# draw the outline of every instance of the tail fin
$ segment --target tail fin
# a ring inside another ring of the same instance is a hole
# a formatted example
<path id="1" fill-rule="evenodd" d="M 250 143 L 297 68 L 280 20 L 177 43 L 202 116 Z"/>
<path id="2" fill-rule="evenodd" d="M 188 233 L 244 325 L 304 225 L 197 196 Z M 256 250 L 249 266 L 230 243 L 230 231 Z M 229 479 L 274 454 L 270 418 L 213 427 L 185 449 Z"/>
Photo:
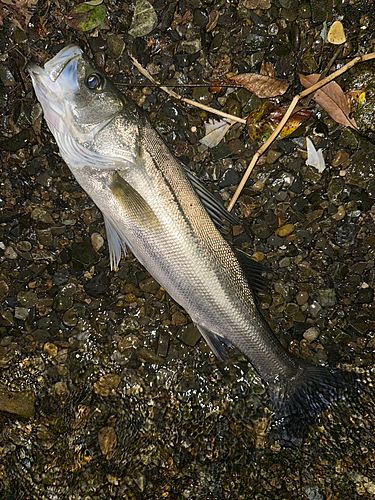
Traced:
<path id="1" fill-rule="evenodd" d="M 273 393 L 275 423 L 282 446 L 293 446 L 301 442 L 311 424 L 315 421 L 316 417 L 335 401 L 344 400 L 352 401 L 359 395 L 364 385 L 358 373 L 324 367 L 304 364 L 302 373 L 296 380 L 288 382 L 281 394 Z"/>

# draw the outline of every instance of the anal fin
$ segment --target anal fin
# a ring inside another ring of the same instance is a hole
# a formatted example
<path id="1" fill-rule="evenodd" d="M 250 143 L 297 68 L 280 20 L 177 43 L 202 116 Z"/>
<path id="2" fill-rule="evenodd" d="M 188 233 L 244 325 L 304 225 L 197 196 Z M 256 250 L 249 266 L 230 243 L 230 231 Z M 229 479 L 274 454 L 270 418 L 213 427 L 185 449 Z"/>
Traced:
<path id="1" fill-rule="evenodd" d="M 223 362 L 227 362 L 227 352 L 223 344 L 224 342 L 227 346 L 232 345 L 225 339 L 211 332 L 200 325 L 195 323 L 195 327 L 196 326 L 216 357 Z"/>

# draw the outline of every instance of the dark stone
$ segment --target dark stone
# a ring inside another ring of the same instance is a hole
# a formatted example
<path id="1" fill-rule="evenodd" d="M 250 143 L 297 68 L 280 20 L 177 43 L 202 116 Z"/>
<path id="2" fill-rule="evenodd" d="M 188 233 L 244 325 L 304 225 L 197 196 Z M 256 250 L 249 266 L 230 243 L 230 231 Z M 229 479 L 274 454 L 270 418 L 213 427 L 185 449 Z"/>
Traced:
<path id="1" fill-rule="evenodd" d="M 233 185 L 234 185 L 238 184 L 239 180 L 239 176 L 238 172 L 230 168 L 225 171 L 220 179 L 219 178 L 218 187 L 219 189 Z"/>
<path id="2" fill-rule="evenodd" d="M 174 61 L 177 66 L 182 68 L 187 67 L 189 67 L 191 63 L 190 60 L 190 55 L 186 53 L 177 53 L 175 54 L 174 55 Z"/>
<path id="3" fill-rule="evenodd" d="M 0 141 L 0 149 L 10 152 L 15 152 L 27 146 L 30 141 L 31 135 L 31 129 L 25 129 L 20 132 L 12 137 L 4 139 Z"/>
<path id="4" fill-rule="evenodd" d="M 232 151 L 228 143 L 221 143 L 220 144 L 210 149 L 211 154 L 211 158 L 213 162 L 226 158 L 232 155 Z"/>
<path id="5" fill-rule="evenodd" d="M 368 304 L 372 303 L 374 296 L 374 291 L 373 289 L 369 287 L 369 288 L 362 289 L 358 292 L 357 297 L 357 302 L 361 304 Z"/>
<path id="6" fill-rule="evenodd" d="M 77 243 L 73 243 L 71 249 L 72 254 L 72 258 L 71 258 L 73 266 L 76 271 L 81 271 L 90 267 L 94 265 L 99 262 L 100 258 L 99 254 L 96 253 L 92 246 L 91 242 L 87 241 Z"/>
<path id="7" fill-rule="evenodd" d="M 84 285 L 84 288 L 87 294 L 91 296 L 96 298 L 101 296 L 107 293 L 109 289 L 110 283 L 110 279 L 106 274 L 105 270 L 100 270 L 95 276 Z"/>

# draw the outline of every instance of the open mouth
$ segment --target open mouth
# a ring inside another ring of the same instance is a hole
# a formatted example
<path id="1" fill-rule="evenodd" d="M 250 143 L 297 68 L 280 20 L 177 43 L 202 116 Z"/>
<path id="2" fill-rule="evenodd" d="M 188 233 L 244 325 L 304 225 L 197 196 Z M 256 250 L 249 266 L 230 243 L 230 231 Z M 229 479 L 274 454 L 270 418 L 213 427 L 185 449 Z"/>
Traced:
<path id="1" fill-rule="evenodd" d="M 42 67 L 32 63 L 28 65 L 27 68 L 32 80 L 36 95 L 42 106 L 45 118 L 51 129 L 55 129 L 61 132 L 63 128 L 62 118 L 64 113 L 64 102 L 67 92 L 73 92 L 78 88 L 77 73 L 77 61 L 82 55 L 82 51 L 77 45 L 70 45 L 65 47 Z"/>

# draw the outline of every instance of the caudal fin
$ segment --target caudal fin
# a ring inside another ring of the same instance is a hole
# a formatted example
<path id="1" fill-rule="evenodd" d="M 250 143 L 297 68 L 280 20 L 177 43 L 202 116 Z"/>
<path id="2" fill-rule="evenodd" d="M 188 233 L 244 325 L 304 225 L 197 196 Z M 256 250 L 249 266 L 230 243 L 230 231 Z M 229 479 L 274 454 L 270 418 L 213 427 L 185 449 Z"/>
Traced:
<path id="1" fill-rule="evenodd" d="M 310 365 L 303 365 L 303 370 L 297 380 L 287 382 L 282 394 L 273 395 L 275 422 L 281 442 L 285 446 L 292 446 L 301 442 L 309 427 L 320 413 L 327 409 L 331 403 L 341 400 L 352 401 L 358 396 L 364 386 L 359 374 L 339 369 L 330 369 L 326 367 Z"/>

